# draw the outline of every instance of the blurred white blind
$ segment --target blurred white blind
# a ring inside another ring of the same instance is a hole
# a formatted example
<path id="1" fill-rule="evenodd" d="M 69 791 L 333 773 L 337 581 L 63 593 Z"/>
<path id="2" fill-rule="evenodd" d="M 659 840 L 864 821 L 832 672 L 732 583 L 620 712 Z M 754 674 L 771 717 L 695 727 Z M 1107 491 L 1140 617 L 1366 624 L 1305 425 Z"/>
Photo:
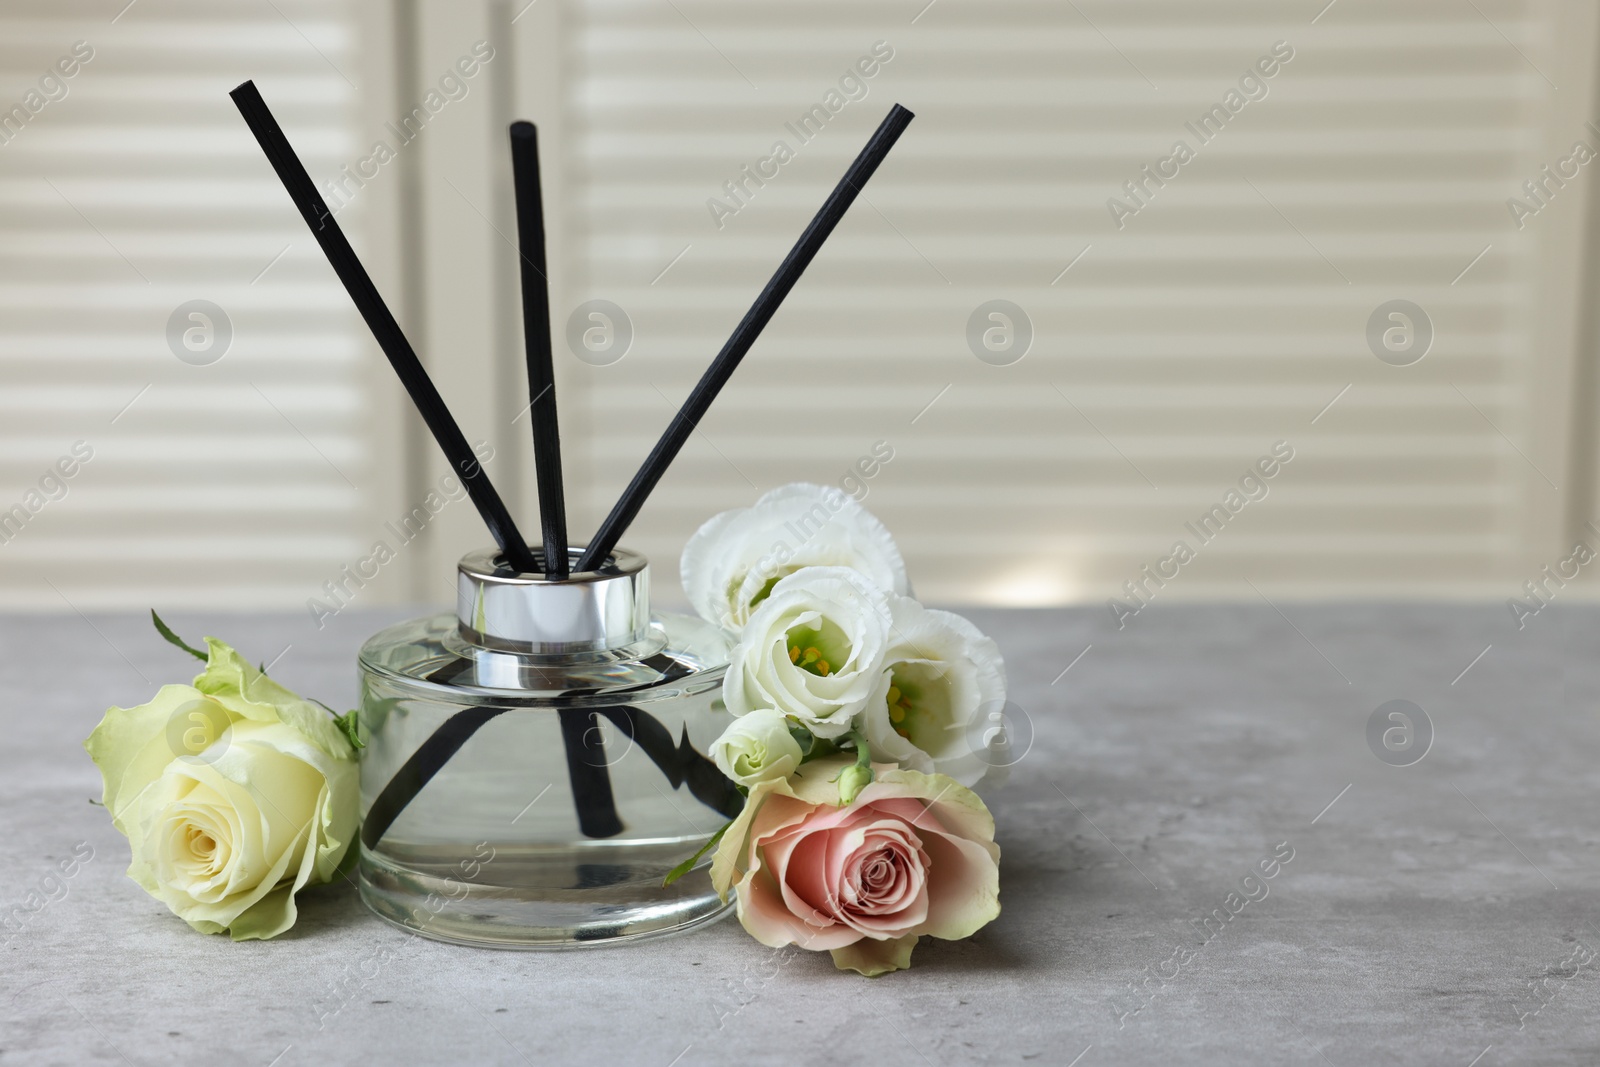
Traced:
<path id="1" fill-rule="evenodd" d="M 574 538 L 593 528 L 839 176 L 895 100 L 919 116 L 779 313 L 625 540 L 657 561 L 659 596 L 671 601 L 677 550 L 705 517 L 795 479 L 859 485 L 904 546 L 921 594 L 935 600 L 1023 603 L 1114 596 L 1185 542 L 1196 552 L 1157 597 L 1310 595 L 1515 594 L 1543 565 L 1563 559 L 1592 502 L 1595 471 L 1580 322 L 1593 163 L 1573 162 L 1575 141 L 1600 149 L 1592 118 L 1596 10 L 1527 0 L 1299 0 L 841 3 L 620 0 L 397 5 L 417 26 L 406 56 L 369 23 L 393 7 L 283 0 L 256 9 L 174 0 L 78 1 L 0 11 L 0 588 L 14 605 L 270 604 L 303 608 L 423 499 L 432 444 L 400 448 L 388 371 L 225 94 L 254 76 L 319 184 L 370 158 L 374 143 L 478 40 L 520 41 L 339 213 L 472 436 L 508 443 L 495 477 L 535 530 L 520 423 L 520 338 L 508 241 L 504 127 L 533 79 L 548 142 L 558 340 L 584 301 L 609 300 L 627 320 L 576 322 L 632 341 L 627 352 L 562 353 L 561 383 Z M 359 600 L 440 594 L 455 555 L 484 539 L 471 513 L 455 506 Z M 1434 337 L 1421 361 L 1374 355 L 1368 320 L 1395 300 L 1420 306 Z M 1017 306 L 1032 343 L 1020 361 L 982 348 L 1004 321 L 973 314 L 993 300 Z M 393 220 L 360 221 L 402 203 L 407 172 L 419 177 L 404 224 L 422 248 L 401 286 Z M 1295 451 L 1258 499 L 1228 511 L 1243 475 L 1282 440 Z M 220 307 L 233 333 L 225 356 L 205 363 L 206 321 L 185 317 L 193 300 Z M 373 57 L 410 74 L 393 92 L 362 77 Z M 1208 539 L 1190 529 L 1221 506 L 1228 520 Z"/>
<path id="2" fill-rule="evenodd" d="M 9 5 L 0 17 L 0 182 L 0 375 L 0 577 L 8 604 L 55 608 L 184 604 L 301 606 L 368 546 L 377 521 L 372 490 L 373 401 L 364 385 L 361 325 L 226 94 L 243 79 L 254 77 L 310 170 L 321 180 L 356 159 L 356 29 L 346 4 L 292 0 L 246 6 L 140 0 L 133 4 L 78 3 Z M 169 343 L 169 318 L 196 299 L 222 310 L 178 315 L 177 350 Z M 92 457 L 63 479 L 55 465 L 75 447 Z M 59 58 L 79 59 L 70 78 L 54 68 Z"/>
<path id="3" fill-rule="evenodd" d="M 574 233 L 586 297 L 614 301 L 632 321 L 632 351 L 611 366 L 573 366 L 594 441 L 592 477 L 578 480 L 576 515 L 598 520 L 854 154 L 896 100 L 919 116 L 754 349 L 627 539 L 672 573 L 679 545 L 704 517 L 790 479 L 836 483 L 881 440 L 894 449 L 865 500 L 897 534 L 927 598 L 1022 603 L 1111 596 L 1183 540 L 1198 551 L 1158 596 L 1288 594 L 1516 593 L 1526 565 L 1559 544 L 1568 447 L 1571 301 L 1587 194 L 1575 178 L 1519 231 L 1506 202 L 1596 131 L 1584 125 L 1591 88 L 1592 17 L 1522 2 L 1128 2 L 736 3 L 731 0 L 585 0 L 570 36 Z M 1431 352 L 1409 367 L 1380 362 L 1367 341 L 1369 316 L 1393 299 L 1419 304 L 1433 327 Z M 969 350 L 968 317 L 996 298 L 1020 306 L 1033 327 L 1031 352 L 1010 366 L 989 365 Z M 1281 440 L 1295 457 L 1208 542 L 1189 532 Z M 869 79 L 852 72 L 875 49 L 893 51 Z M 1142 178 L 1145 164 L 1169 172 L 1163 185 Z M 1194 158 L 1163 164 L 1182 140 Z M 794 158 L 771 162 L 780 141 Z"/>

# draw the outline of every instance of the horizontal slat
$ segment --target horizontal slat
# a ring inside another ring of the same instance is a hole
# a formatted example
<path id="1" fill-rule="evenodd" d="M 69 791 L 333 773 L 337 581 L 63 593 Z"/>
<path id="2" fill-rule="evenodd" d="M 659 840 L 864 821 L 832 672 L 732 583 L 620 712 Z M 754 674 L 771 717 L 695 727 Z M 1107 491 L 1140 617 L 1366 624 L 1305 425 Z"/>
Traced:
<path id="1" fill-rule="evenodd" d="M 5 606 L 98 608 L 244 598 L 236 603 L 298 604 L 369 547 L 377 531 L 369 383 L 361 324 L 226 93 L 246 77 L 255 77 L 314 176 L 330 176 L 363 153 L 369 140 L 355 122 L 358 33 L 347 5 L 281 0 L 257 10 L 176 0 L 143 0 L 125 10 L 70 1 L 50 6 L 49 17 L 0 14 L 0 118 L 76 40 L 88 40 L 96 51 L 55 99 L 0 145 L 0 354 L 8 387 L 0 395 L 0 525 L 0 585 Z M 168 347 L 167 320 L 178 306 L 198 297 L 222 306 L 232 325 L 232 345 L 219 362 L 201 366 L 181 362 Z M 50 473 L 80 440 L 94 453 L 63 484 Z"/>
<path id="2" fill-rule="evenodd" d="M 880 438 L 896 448 L 867 499 L 901 541 L 919 591 L 934 598 L 1015 603 L 1108 596 L 1158 557 L 1278 439 L 1293 441 L 1297 456 L 1163 596 L 1271 591 L 1517 589 L 1525 493 L 1553 490 L 1527 455 L 1534 404 L 1532 323 L 1544 248 L 1514 228 L 1505 203 L 1545 163 L 1549 12 L 1526 3 L 1341 3 L 1318 19 L 1268 3 L 939 3 L 888 21 L 843 3 L 743 5 L 726 0 L 586 0 L 573 44 L 586 75 L 570 92 L 571 178 L 585 292 L 624 307 L 634 327 L 633 350 L 613 367 L 571 367 L 596 443 L 587 453 L 594 478 L 574 490 L 577 519 L 598 519 L 889 103 L 902 100 L 919 116 L 802 280 L 658 490 L 627 541 L 672 563 L 684 538 L 709 515 L 789 479 L 835 483 Z M 1367 349 L 1367 317 L 1395 297 L 1420 303 L 1436 331 L 1428 358 L 1408 368 L 1385 366 Z M 986 366 L 967 349 L 967 316 L 995 297 L 1023 306 L 1035 329 L 1031 352 L 1014 366 Z M 1275 41 L 1290 40 L 1296 55 L 1205 145 L 1189 129 Z M 820 133 L 801 139 L 792 127 L 878 39 L 896 53 Z M 1181 138 L 1199 151 L 1119 230 L 1106 203 Z M 796 156 L 737 201 L 724 187 L 781 139 Z M 740 208 L 717 225 L 707 198 Z"/>

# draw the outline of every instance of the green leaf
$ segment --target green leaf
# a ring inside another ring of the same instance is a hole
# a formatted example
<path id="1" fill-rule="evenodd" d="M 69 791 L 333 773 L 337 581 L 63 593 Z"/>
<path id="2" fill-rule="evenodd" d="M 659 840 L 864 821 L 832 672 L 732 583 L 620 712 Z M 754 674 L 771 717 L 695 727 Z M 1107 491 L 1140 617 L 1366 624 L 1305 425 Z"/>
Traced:
<path id="1" fill-rule="evenodd" d="M 198 650 L 186 643 L 170 629 L 152 608 L 151 617 L 156 629 L 167 642 L 197 658 L 203 662 L 207 662 L 209 658 L 207 653 Z"/>
<path id="2" fill-rule="evenodd" d="M 734 823 L 730 822 L 721 827 L 694 855 L 668 872 L 663 881 L 662 887 L 670 886 L 677 880 L 692 870 L 695 865 L 707 852 L 716 847 L 729 827 Z"/>
<path id="3" fill-rule="evenodd" d="M 353 749 L 359 751 L 365 747 L 359 736 L 359 710 L 352 710 L 343 716 L 334 715 L 334 724 L 339 728 L 351 745 Z M 327 710 L 332 714 L 332 709 L 328 709 L 325 705 L 321 705 Z M 320 705 L 321 701 L 315 701 Z"/>

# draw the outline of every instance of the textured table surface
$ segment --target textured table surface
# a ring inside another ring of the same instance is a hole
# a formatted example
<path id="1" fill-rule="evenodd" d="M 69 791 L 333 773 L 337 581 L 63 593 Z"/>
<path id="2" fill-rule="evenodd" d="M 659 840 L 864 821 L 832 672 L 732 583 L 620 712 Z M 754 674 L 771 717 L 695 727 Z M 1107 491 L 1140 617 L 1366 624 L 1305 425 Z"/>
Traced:
<path id="1" fill-rule="evenodd" d="M 1118 633 L 1104 610 L 969 612 L 1006 653 L 1015 703 L 1032 723 L 1035 741 L 1006 784 L 984 791 L 1000 826 L 1003 915 L 968 943 L 922 942 L 913 970 L 872 980 L 836 972 L 825 954 L 777 958 L 728 921 L 691 936 L 628 947 L 557 953 L 490 952 L 415 940 L 367 915 L 348 884 L 305 894 L 298 927 L 275 942 L 238 944 L 193 933 L 124 876 L 128 849 L 97 806 L 98 774 L 78 746 L 109 703 L 139 703 L 161 682 L 187 680 L 194 668 L 132 615 L 0 619 L 0 902 L 8 912 L 83 842 L 94 854 L 56 898 L 4 941 L 0 979 L 0 1063 L 411 1063 L 828 1064 L 852 1063 L 1253 1064 L 1592 1064 L 1600 1062 L 1600 766 L 1600 609 L 1549 607 L 1519 631 L 1505 606 L 1260 605 L 1153 606 Z M 175 616 L 180 633 L 217 633 L 275 667 L 284 682 L 341 707 L 354 697 L 353 654 L 364 636 L 395 615 L 345 615 L 319 633 L 301 616 Z M 1412 700 L 1433 724 L 1432 748 L 1409 767 L 1386 764 L 1368 743 L 1368 718 L 1392 699 Z"/>

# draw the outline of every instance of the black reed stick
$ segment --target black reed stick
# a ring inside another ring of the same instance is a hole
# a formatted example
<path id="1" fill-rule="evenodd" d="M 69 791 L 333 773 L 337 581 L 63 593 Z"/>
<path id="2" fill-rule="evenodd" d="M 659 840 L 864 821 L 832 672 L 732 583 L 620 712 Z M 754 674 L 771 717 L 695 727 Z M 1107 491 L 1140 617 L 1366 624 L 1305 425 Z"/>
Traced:
<path id="1" fill-rule="evenodd" d="M 555 580 L 566 580 L 569 573 L 568 542 L 553 365 L 545 232 L 537 135 L 534 124 L 521 120 L 510 127 L 520 258 L 524 328 L 532 427 L 543 543 L 542 550 L 545 576 Z"/>
<path id="2" fill-rule="evenodd" d="M 792 248 L 696 386 L 587 547 L 578 565 L 581 571 L 598 567 L 613 549 L 729 378 L 845 213 L 866 181 L 870 178 L 915 115 L 896 103 Z"/>
<path id="3" fill-rule="evenodd" d="M 585 708 L 561 708 L 558 714 L 568 766 L 568 775 L 581 832 L 588 838 L 602 838 L 614 836 L 622 832 L 624 827 L 617 812 L 607 765 L 603 740 L 594 710 Z"/>
<path id="4" fill-rule="evenodd" d="M 553 362 L 545 231 L 537 134 L 534 124 L 522 120 L 509 126 L 517 220 L 523 320 L 532 431 L 542 534 L 542 568 L 547 578 L 564 582 L 569 576 L 569 558 Z M 564 708 L 559 714 L 571 788 L 582 834 L 593 839 L 609 837 L 623 832 L 610 779 L 603 738 L 593 712 Z"/>
<path id="5" fill-rule="evenodd" d="M 538 570 L 537 562 L 445 403 L 303 167 L 252 81 L 246 81 L 230 93 L 240 112 L 410 396 L 482 516 L 490 532 L 511 565 L 522 572 Z"/>

